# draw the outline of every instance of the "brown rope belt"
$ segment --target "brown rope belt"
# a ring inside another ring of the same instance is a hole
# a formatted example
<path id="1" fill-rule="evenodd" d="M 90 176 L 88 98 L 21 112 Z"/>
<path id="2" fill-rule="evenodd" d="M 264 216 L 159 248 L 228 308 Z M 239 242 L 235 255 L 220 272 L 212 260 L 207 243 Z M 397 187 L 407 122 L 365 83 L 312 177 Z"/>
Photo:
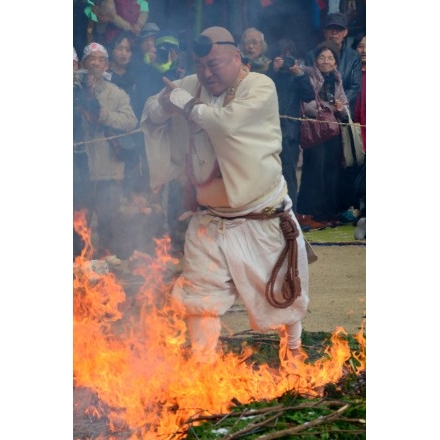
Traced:
<path id="1" fill-rule="evenodd" d="M 298 229 L 288 211 L 277 211 L 269 213 L 251 213 L 247 215 L 233 218 L 244 218 L 250 220 L 265 220 L 280 217 L 280 226 L 286 241 L 285 246 L 273 268 L 268 282 L 266 286 L 265 294 L 269 304 L 276 308 L 286 308 L 292 304 L 301 294 L 301 283 L 298 272 L 298 251 L 296 239 L 299 235 Z M 277 276 L 283 263 L 287 257 L 287 271 L 284 277 L 281 293 L 284 301 L 280 301 L 275 298 L 274 287 Z"/>

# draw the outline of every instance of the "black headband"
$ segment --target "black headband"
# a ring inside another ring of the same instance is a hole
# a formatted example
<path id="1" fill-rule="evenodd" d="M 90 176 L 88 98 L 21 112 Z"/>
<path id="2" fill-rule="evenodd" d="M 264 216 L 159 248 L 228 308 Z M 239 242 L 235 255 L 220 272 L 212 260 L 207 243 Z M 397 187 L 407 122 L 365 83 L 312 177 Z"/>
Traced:
<path id="1" fill-rule="evenodd" d="M 208 36 L 204 35 L 200 35 L 193 43 L 193 49 L 195 54 L 199 57 L 203 57 L 209 54 L 212 48 L 212 44 L 226 45 L 230 45 L 237 46 L 235 42 L 227 41 L 219 41 L 213 42 Z"/>

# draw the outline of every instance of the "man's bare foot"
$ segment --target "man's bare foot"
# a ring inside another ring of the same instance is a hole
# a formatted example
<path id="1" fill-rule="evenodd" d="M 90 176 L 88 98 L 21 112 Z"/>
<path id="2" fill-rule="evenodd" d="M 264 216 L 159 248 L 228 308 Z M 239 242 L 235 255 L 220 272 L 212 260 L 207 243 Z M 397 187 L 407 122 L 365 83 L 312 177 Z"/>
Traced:
<path id="1" fill-rule="evenodd" d="M 299 364 L 304 362 L 308 357 L 304 350 L 300 347 L 294 349 L 287 349 L 285 353 L 284 359 L 281 359 L 281 365 L 285 368 L 289 370 L 293 370 L 297 369 Z"/>
<path id="2" fill-rule="evenodd" d="M 288 349 L 288 351 L 294 360 L 300 361 L 303 362 L 307 357 L 307 355 L 304 350 L 300 347 L 299 347 L 295 349 Z"/>

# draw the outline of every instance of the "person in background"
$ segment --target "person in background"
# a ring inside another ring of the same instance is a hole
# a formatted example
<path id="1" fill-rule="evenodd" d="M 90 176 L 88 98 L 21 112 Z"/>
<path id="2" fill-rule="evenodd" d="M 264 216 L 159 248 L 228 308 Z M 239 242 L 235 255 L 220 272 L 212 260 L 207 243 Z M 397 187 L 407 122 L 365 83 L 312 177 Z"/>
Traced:
<path id="1" fill-rule="evenodd" d="M 147 22 L 142 29 L 140 34 L 136 41 L 136 45 L 134 53 L 133 61 L 136 67 L 137 68 L 141 68 L 144 64 L 151 65 L 155 60 L 155 55 L 156 51 L 154 41 L 156 36 L 160 29 L 155 23 L 151 22 Z"/>
<path id="2" fill-rule="evenodd" d="M 242 33 L 241 40 L 239 45 L 244 63 L 248 66 L 251 71 L 262 73 L 266 73 L 268 71 L 271 60 L 266 55 L 268 50 L 268 46 L 264 38 L 264 35 L 259 29 L 253 28 L 248 28 Z"/>
<path id="3" fill-rule="evenodd" d="M 138 41 L 138 49 L 135 53 L 134 58 L 134 72 L 136 77 L 137 91 L 134 106 L 137 116 L 141 114 L 147 98 L 159 92 L 163 87 L 163 77 L 173 80 L 180 78 L 182 74 L 179 65 L 180 44 L 178 34 L 171 30 L 161 30 L 153 23 L 147 23 Z"/>
<path id="4" fill-rule="evenodd" d="M 362 63 L 362 73 L 361 92 L 356 103 L 353 121 L 361 124 L 361 131 L 364 149 L 366 153 L 366 33 L 364 32 L 355 36 L 351 47 L 359 53 Z M 354 234 L 355 240 L 366 239 L 366 164 L 365 161 L 355 182 L 356 195 L 359 199 L 359 212 L 353 224 L 356 228 Z"/>
<path id="5" fill-rule="evenodd" d="M 109 138 L 117 130 L 125 132 L 131 131 L 137 126 L 138 121 L 130 104 L 130 99 L 125 91 L 105 79 L 104 75 L 109 67 L 108 53 L 105 47 L 100 44 L 94 42 L 85 47 L 81 65 L 87 70 L 87 75 L 79 104 L 85 120 L 84 138 L 88 160 L 91 184 L 90 193 L 92 198 L 91 205 L 97 219 L 98 245 L 97 253 L 99 257 L 107 257 L 107 261 L 111 264 L 120 264 L 121 260 L 117 257 L 124 234 L 120 213 L 120 204 L 122 196 L 122 185 L 124 174 L 124 162 L 118 159 L 117 152 L 113 143 Z"/>
<path id="6" fill-rule="evenodd" d="M 116 8 L 113 0 L 83 0 L 84 6 L 84 13 L 88 20 L 86 33 L 88 34 L 86 38 L 87 44 L 95 42 L 105 45 L 109 44 L 105 37 L 106 28 L 108 24 L 110 25 L 116 14 Z"/>
<path id="7" fill-rule="evenodd" d="M 135 78 L 132 69 L 131 64 L 133 49 L 133 37 L 127 32 L 120 32 L 114 39 L 108 47 L 109 51 L 109 70 L 108 70 L 110 82 L 120 87 L 129 95 L 131 102 L 133 101 L 136 91 L 136 87 Z"/>
<path id="8" fill-rule="evenodd" d="M 167 29 L 158 32 L 155 37 L 154 45 L 156 50 L 155 55 L 155 59 L 152 64 L 155 69 L 163 76 L 166 76 L 168 79 L 173 80 L 177 79 L 181 76 L 178 71 L 178 55 L 180 51 L 180 43 L 178 35 L 175 31 Z"/>
<path id="9" fill-rule="evenodd" d="M 361 130 L 363 143 L 364 147 L 364 151 L 366 151 L 366 33 L 364 32 L 355 36 L 352 43 L 352 49 L 356 50 L 359 54 L 361 58 L 362 68 L 361 91 L 356 102 L 355 107 L 353 118 L 353 121 L 361 124 Z"/>
<path id="10" fill-rule="evenodd" d="M 328 226 L 333 227 L 340 224 L 338 213 L 338 188 L 342 157 L 341 134 L 309 149 L 303 150 L 303 161 L 300 187 L 298 197 L 298 218 L 300 223 L 307 225 L 312 229 L 323 229 Z M 348 123 L 348 101 L 343 88 L 341 76 L 337 69 L 339 58 L 338 46 L 330 41 L 324 41 L 314 49 L 315 65 L 311 67 L 304 67 L 305 72 L 309 75 L 315 92 L 324 106 L 329 108 L 334 114 L 337 120 Z M 304 104 L 304 112 L 306 117 L 316 117 L 317 107 L 316 99 Z"/>
<path id="11" fill-rule="evenodd" d="M 365 204 L 365 199 L 356 194 L 354 181 L 355 177 L 352 167 L 348 167 L 343 169 L 340 175 L 339 206 L 339 217 L 343 224 L 348 224 L 352 223 L 355 227 L 358 219 L 365 214 L 363 212 Z M 361 90 L 355 102 L 350 102 L 350 111 L 353 121 L 361 123 L 364 127 L 360 127 L 364 151 L 366 147 L 366 122 L 364 119 L 366 117 L 366 90 L 365 86 L 366 76 L 366 64 L 362 63 L 361 49 L 356 51 L 352 44 L 352 48 L 347 48 L 358 55 L 361 65 Z M 363 33 L 354 38 L 359 41 L 366 35 Z M 366 57 L 365 53 L 364 57 L 366 63 Z M 364 120 L 364 124 L 360 121 Z"/>
<path id="12" fill-rule="evenodd" d="M 323 30 L 324 40 L 333 42 L 337 45 L 339 52 L 339 57 L 338 70 L 342 78 L 342 83 L 346 96 L 348 100 L 351 114 L 353 116 L 356 102 L 361 90 L 361 78 L 362 74 L 361 65 L 361 59 L 358 53 L 350 47 L 347 47 L 345 40 L 348 34 L 348 24 L 347 15 L 340 13 L 332 13 L 327 15 L 326 21 Z M 313 66 L 315 62 L 314 51 L 312 50 L 305 55 L 305 64 L 309 66 Z"/>
<path id="13" fill-rule="evenodd" d="M 90 211 L 90 183 L 88 161 L 85 144 L 74 145 L 76 143 L 84 140 L 84 128 L 83 115 L 80 104 L 81 98 L 83 91 L 85 76 L 85 71 L 79 70 L 80 65 L 76 50 L 73 47 L 73 140 L 74 144 L 73 151 L 73 212 L 81 210 Z M 79 234 L 73 229 L 73 257 L 80 256 L 83 249 L 84 243 Z"/>
<path id="14" fill-rule="evenodd" d="M 282 360 L 301 355 L 302 320 L 306 313 L 308 302 L 308 263 L 305 239 L 291 209 L 292 204 L 283 175 L 280 157 L 282 137 L 275 84 L 268 76 L 251 71 L 244 65 L 231 33 L 226 28 L 213 26 L 204 30 L 193 44 L 195 73 L 173 82 L 163 79 L 167 87 L 147 100 L 141 120 L 141 126 L 146 138 L 152 185 L 160 185 L 185 173 L 194 195 L 188 214 L 190 218 L 186 233 L 182 273 L 173 286 L 172 297 L 185 307 L 185 317 L 193 354 L 198 362 L 215 362 L 221 327 L 221 318 L 240 295 L 246 306 L 252 328 L 259 330 L 279 329 L 287 339 L 287 351 L 279 354 Z M 283 249 L 295 258 L 284 259 Z"/>
<path id="15" fill-rule="evenodd" d="M 147 98 L 156 93 L 163 87 L 162 77 L 153 66 L 156 59 L 156 55 L 155 38 L 160 29 L 155 23 L 146 23 L 137 41 L 137 45 L 133 57 L 133 70 L 136 78 L 137 90 L 136 96 L 133 102 L 133 106 L 136 116 L 140 118 Z"/>
<path id="16" fill-rule="evenodd" d="M 172 30 L 167 29 L 157 32 L 154 43 L 155 47 L 155 61 L 145 69 L 145 76 L 148 76 L 148 81 L 139 84 L 138 99 L 144 104 L 149 97 L 159 92 L 164 87 L 163 78 L 165 77 L 172 81 L 181 78 L 181 72 L 178 57 L 180 50 L 180 42 L 177 33 Z M 178 179 L 172 179 L 167 185 L 157 189 L 159 198 L 162 198 L 162 204 L 166 212 L 167 225 L 171 241 L 170 255 L 179 258 L 183 255 L 185 233 L 188 221 L 179 221 L 179 217 L 183 214 L 183 182 Z M 143 108 L 144 105 L 137 105 L 137 108 Z"/>
<path id="17" fill-rule="evenodd" d="M 74 47 L 73 48 L 73 72 L 75 73 L 79 68 L 79 60 L 77 54 L 77 53 Z"/>
<path id="18" fill-rule="evenodd" d="M 149 6 L 148 1 L 142 0 L 103 0 L 96 8 L 96 15 L 98 19 L 97 31 L 100 36 L 100 42 L 106 46 L 110 44 L 118 34 L 124 31 L 131 33 L 133 37 L 139 37 L 142 28 L 147 21 L 149 12 Z"/>
<path id="19" fill-rule="evenodd" d="M 137 116 L 135 109 L 135 105 L 137 97 L 137 88 L 136 79 L 131 64 L 133 39 L 129 33 L 124 32 L 117 35 L 109 48 L 110 67 L 108 71 L 110 81 L 121 88 L 129 95 L 131 105 Z M 130 198 L 132 193 L 144 192 L 149 189 L 148 176 L 148 169 L 144 146 L 143 134 L 139 132 L 119 139 L 122 147 L 126 147 L 123 152 L 123 156 L 125 165 L 124 170 L 124 189 Z"/>
<path id="20" fill-rule="evenodd" d="M 278 43 L 278 54 L 273 60 L 267 73 L 273 80 L 277 90 L 279 105 L 279 111 L 281 118 L 282 142 L 282 149 L 280 156 L 282 163 L 283 174 L 287 183 L 288 191 L 290 197 L 292 201 L 292 210 L 297 213 L 297 198 L 298 184 L 296 171 L 300 152 L 299 141 L 299 132 L 300 102 L 309 102 L 315 99 L 314 91 L 309 76 L 304 73 L 295 57 L 296 48 L 293 41 L 289 39 L 281 39 Z M 291 117 L 296 119 L 283 118 L 283 116 Z"/>
<path id="21" fill-rule="evenodd" d="M 73 40 L 73 46 L 78 53 L 82 54 L 84 48 L 88 43 L 87 39 L 88 35 L 89 18 L 85 12 L 86 4 L 87 6 L 86 0 L 73 0 Z"/>

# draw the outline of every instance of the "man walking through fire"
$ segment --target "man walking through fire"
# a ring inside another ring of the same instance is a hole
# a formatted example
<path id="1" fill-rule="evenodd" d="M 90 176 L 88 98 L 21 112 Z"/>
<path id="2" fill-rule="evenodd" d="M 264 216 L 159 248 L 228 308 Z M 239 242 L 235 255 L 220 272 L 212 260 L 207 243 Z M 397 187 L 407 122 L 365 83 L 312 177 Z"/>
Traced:
<path id="1" fill-rule="evenodd" d="M 172 82 L 164 78 L 167 87 L 147 100 L 141 119 L 141 127 L 144 132 L 153 188 L 173 178 L 186 179 L 194 190 L 196 202 L 191 212 L 185 213 L 191 216 L 185 239 L 183 270 L 172 289 L 172 296 L 184 306 L 186 322 L 193 356 L 201 362 L 214 362 L 219 353 L 220 319 L 240 296 L 246 306 L 251 327 L 258 331 L 278 330 L 287 342 L 286 350 L 280 350 L 280 359 L 292 359 L 303 354 L 301 347 L 302 319 L 305 315 L 308 303 L 308 259 L 305 241 L 298 223 L 291 209 L 292 203 L 288 195 L 280 161 L 281 135 L 277 94 L 273 81 L 265 75 L 249 71 L 242 63 L 241 56 L 231 33 L 223 27 L 211 27 L 204 30 L 193 44 L 196 73 Z"/>

